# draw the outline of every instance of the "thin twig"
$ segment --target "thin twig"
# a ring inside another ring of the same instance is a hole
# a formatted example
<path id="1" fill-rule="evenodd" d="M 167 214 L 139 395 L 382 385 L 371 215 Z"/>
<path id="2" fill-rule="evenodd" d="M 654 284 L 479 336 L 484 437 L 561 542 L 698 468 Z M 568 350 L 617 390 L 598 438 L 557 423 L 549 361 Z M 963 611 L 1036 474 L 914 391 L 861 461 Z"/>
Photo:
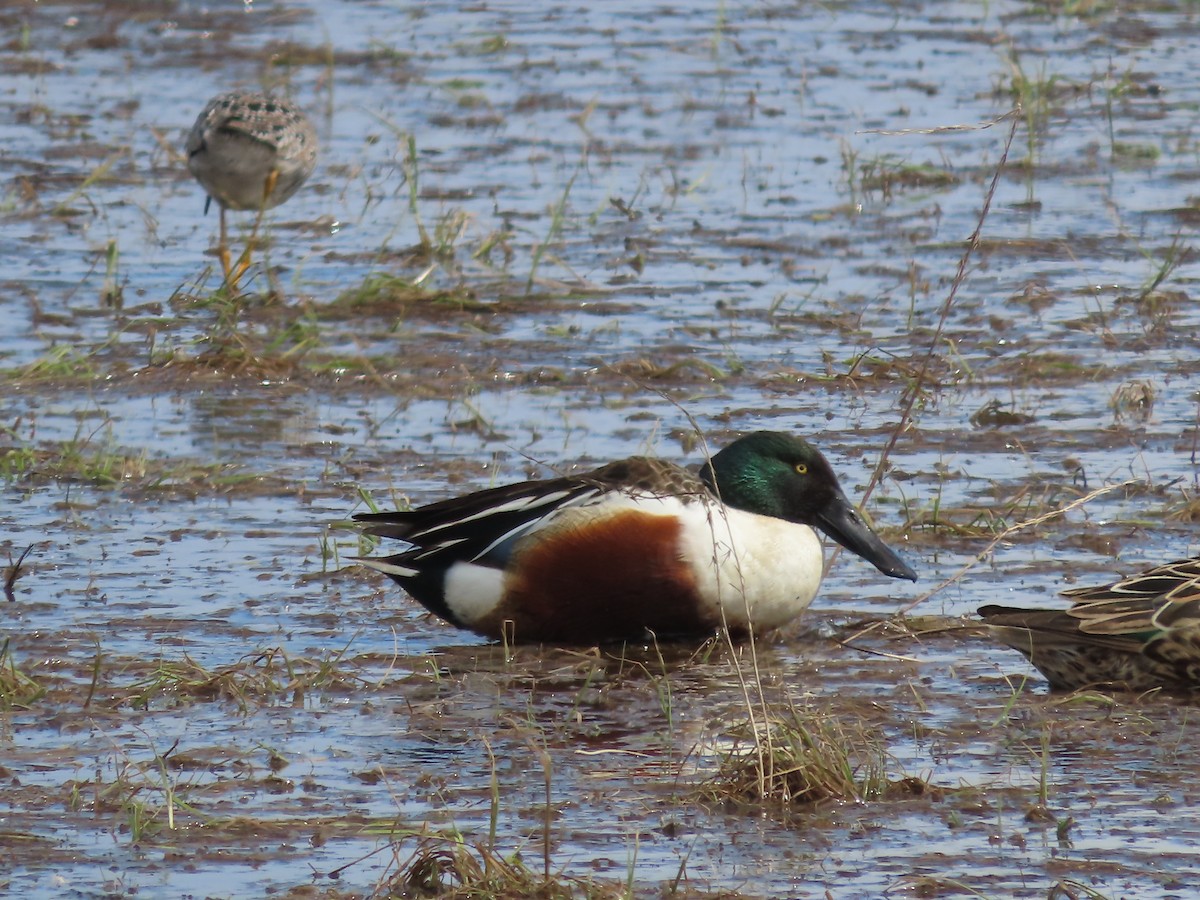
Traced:
<path id="1" fill-rule="evenodd" d="M 1006 120 L 1018 118 L 1022 108 L 1018 106 L 996 118 L 980 123 L 949 125 L 926 128 L 893 130 L 874 129 L 860 130 L 854 134 L 874 134 L 887 136 L 929 135 L 986 130 Z"/>
<path id="2" fill-rule="evenodd" d="M 1002 154 L 985 195 L 983 205 L 975 228 L 967 240 L 967 246 L 960 258 L 958 268 L 940 313 L 937 325 L 917 374 L 902 398 L 900 421 L 892 433 L 880 456 L 879 460 L 863 494 L 860 506 L 864 505 L 881 478 L 889 458 L 901 434 L 909 425 L 917 398 L 921 395 L 931 366 L 941 341 L 949 314 L 961 285 L 965 280 L 967 266 L 980 241 L 981 232 L 987 217 L 1019 123 L 1020 105 L 1009 113 L 1012 118 L 1012 124 Z"/>
<path id="3" fill-rule="evenodd" d="M 868 500 L 881 479 L 901 433 L 907 429 L 912 419 L 912 412 L 917 399 L 922 393 L 934 358 L 938 350 L 949 314 L 961 285 L 965 280 L 968 262 L 979 245 L 982 229 L 987 217 L 1019 123 L 1021 108 L 1019 104 L 1009 112 L 983 127 L 989 127 L 1009 117 L 1013 121 L 1001 155 L 985 195 L 982 209 L 974 230 L 968 238 L 966 247 L 959 261 L 958 267 L 945 301 L 942 306 L 936 328 L 920 366 L 910 384 L 902 396 L 900 419 L 884 447 L 859 502 L 859 508 L 864 509 Z M 830 570 L 840 554 L 842 548 L 836 547 L 824 568 Z M 897 133 L 932 133 L 939 129 L 930 129 Z M 951 130 L 962 130 L 968 126 L 945 126 Z"/>

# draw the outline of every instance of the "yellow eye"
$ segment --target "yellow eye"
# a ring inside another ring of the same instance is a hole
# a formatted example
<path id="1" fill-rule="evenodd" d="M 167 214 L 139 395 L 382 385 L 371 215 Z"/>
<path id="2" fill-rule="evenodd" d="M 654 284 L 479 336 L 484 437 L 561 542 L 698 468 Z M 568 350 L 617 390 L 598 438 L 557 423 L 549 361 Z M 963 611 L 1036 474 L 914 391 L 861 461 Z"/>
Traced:
<path id="1" fill-rule="evenodd" d="M 794 467 L 795 473 L 802 475 L 806 475 L 808 472 L 808 467 L 806 463 L 800 462 L 802 463 L 797 463 Z"/>

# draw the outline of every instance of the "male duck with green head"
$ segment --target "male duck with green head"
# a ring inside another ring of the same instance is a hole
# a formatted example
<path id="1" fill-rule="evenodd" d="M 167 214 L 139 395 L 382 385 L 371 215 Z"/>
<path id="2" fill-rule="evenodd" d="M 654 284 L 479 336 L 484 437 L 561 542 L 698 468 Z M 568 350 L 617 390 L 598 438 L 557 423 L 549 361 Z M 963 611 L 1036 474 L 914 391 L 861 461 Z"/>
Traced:
<path id="1" fill-rule="evenodd" d="M 814 599 L 823 574 L 823 552 L 816 528 L 893 577 L 915 580 L 916 574 L 866 524 L 844 494 L 827 460 L 805 440 L 784 433 L 761 431 L 741 437 L 711 458 L 697 473 L 657 459 L 634 457 L 582 474 L 508 485 L 438 502 L 413 510 L 358 515 L 368 534 L 401 539 L 412 546 L 396 555 L 359 561 L 389 575 L 429 610 L 452 624 L 490 637 L 521 641 L 594 642 L 712 632 L 723 625 L 734 632 L 775 628 L 797 617 Z"/>

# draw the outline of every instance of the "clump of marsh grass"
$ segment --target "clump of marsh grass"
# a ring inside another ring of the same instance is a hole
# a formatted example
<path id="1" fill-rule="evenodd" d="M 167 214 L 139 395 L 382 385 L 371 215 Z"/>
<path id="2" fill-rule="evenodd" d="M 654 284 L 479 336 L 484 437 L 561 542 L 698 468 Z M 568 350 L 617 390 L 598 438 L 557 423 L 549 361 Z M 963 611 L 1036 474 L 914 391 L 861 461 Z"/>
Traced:
<path id="1" fill-rule="evenodd" d="M 858 184 L 865 193 L 877 192 L 886 200 L 890 200 L 894 193 L 906 188 L 946 189 L 958 185 L 960 178 L 948 170 L 929 163 L 915 164 L 888 154 L 868 158 L 859 164 Z"/>
<path id="2" fill-rule="evenodd" d="M 339 650 L 318 659 L 292 657 L 281 648 L 266 649 L 246 656 L 234 663 L 212 669 L 206 668 L 185 655 L 182 661 L 161 661 L 142 679 L 126 688 L 118 697 L 135 708 L 145 708 L 166 698 L 231 702 L 243 713 L 279 698 L 287 698 L 296 703 L 312 692 L 346 694 L 370 685 L 346 658 L 349 643 Z"/>
<path id="3" fill-rule="evenodd" d="M 40 683 L 19 668 L 10 649 L 10 641 L 6 638 L 0 649 L 0 710 L 10 710 L 14 708 L 26 708 L 44 695 L 45 689 Z"/>
<path id="4" fill-rule="evenodd" d="M 617 882 L 610 885 L 562 876 L 548 876 L 530 869 L 517 853 L 507 858 L 483 845 L 470 845 L 460 840 L 447 840 L 430 838 L 422 842 L 400 870 L 377 888 L 371 900 L 420 897 L 503 900 L 507 898 L 539 898 L 543 900 L 567 900 L 574 897 L 613 898 L 625 896 Z"/>
<path id="5" fill-rule="evenodd" d="M 488 305 L 478 300 L 473 291 L 461 284 L 444 287 L 427 283 L 431 269 L 413 279 L 383 272 L 370 273 L 360 284 L 343 290 L 322 313 L 322 318 L 347 318 L 369 316 L 397 317 L 416 305 L 426 308 L 434 307 L 445 310 L 478 311 L 489 309 Z"/>
<path id="6" fill-rule="evenodd" d="M 861 723 L 849 724 L 825 711 L 798 708 L 792 705 L 761 720 L 757 727 L 739 726 L 726 735 L 731 741 L 721 757 L 717 772 L 700 787 L 700 795 L 706 800 L 741 804 L 774 806 L 787 809 L 833 801 L 864 802 L 880 798 L 901 786 L 911 793 L 920 782 L 909 778 L 890 779 L 888 772 L 888 756 L 882 741 Z"/>

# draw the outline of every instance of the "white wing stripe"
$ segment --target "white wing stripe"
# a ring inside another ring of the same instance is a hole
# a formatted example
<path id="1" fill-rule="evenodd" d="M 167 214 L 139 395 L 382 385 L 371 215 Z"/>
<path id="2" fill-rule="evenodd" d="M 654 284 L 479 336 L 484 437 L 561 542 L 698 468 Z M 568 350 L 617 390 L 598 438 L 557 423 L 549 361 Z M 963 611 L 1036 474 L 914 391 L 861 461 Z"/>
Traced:
<path id="1" fill-rule="evenodd" d="M 555 506 L 571 496 L 571 491 L 561 490 L 551 494 L 522 497 L 494 506 L 489 507 L 469 516 L 466 516 L 432 526 L 412 533 L 406 540 L 413 543 L 421 543 L 417 538 L 427 537 L 449 528 L 458 528 L 465 524 L 495 515 L 536 509 L 542 506 Z"/>
<path id="2" fill-rule="evenodd" d="M 410 578 L 419 575 L 419 570 L 414 568 L 395 565 L 387 562 L 385 558 L 374 558 L 352 557 L 353 561 L 386 574 L 404 578 Z"/>

